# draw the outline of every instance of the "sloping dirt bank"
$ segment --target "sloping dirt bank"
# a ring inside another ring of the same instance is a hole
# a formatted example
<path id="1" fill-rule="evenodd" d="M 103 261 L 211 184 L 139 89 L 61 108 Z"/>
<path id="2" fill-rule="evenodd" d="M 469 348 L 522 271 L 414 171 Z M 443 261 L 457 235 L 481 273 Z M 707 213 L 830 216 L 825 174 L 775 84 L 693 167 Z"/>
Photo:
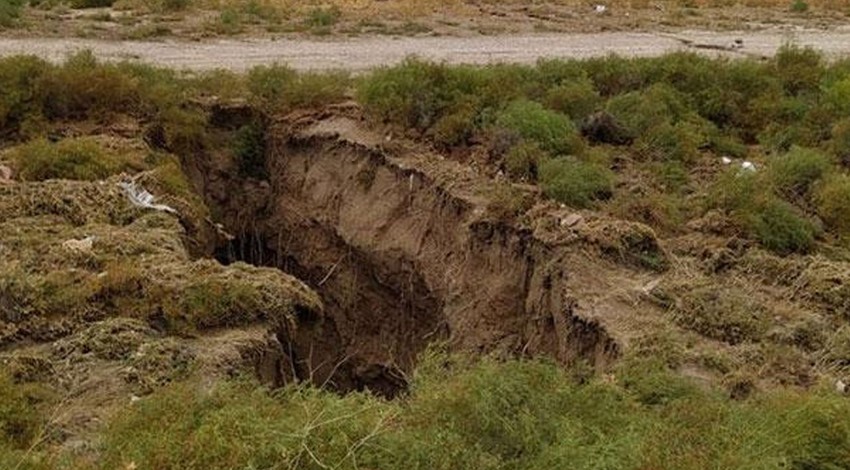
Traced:
<path id="1" fill-rule="evenodd" d="M 296 375 L 345 390 L 366 388 L 390 395 L 402 388 L 418 354 L 431 342 L 445 340 L 454 349 L 503 355 L 547 356 L 565 364 L 581 359 L 601 367 L 618 355 L 619 345 L 587 308 L 580 308 L 576 279 L 586 269 L 599 269 L 608 262 L 643 273 L 646 259 L 662 265 L 665 259 L 650 230 L 638 224 L 577 216 L 556 207 L 541 207 L 523 222 L 496 217 L 490 209 L 494 194 L 506 185 L 477 174 L 473 169 L 424 150 L 389 142 L 360 123 L 356 107 L 339 112 L 290 116 L 268 127 L 267 180 L 239 178 L 234 161 L 210 161 L 204 189 L 208 204 L 237 239 L 220 251 L 220 259 L 275 266 L 300 278 L 319 293 L 326 308 L 317 328 L 301 328 L 293 335 L 280 331 L 281 342 L 291 348 Z M 589 266 L 580 253 L 603 254 L 602 261 Z"/>

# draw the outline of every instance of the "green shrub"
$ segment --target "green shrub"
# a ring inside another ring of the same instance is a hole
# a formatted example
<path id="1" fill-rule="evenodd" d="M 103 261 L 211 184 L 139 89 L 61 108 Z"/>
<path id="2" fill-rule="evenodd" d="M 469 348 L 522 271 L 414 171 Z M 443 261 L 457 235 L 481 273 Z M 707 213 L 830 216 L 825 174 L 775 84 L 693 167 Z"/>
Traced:
<path id="1" fill-rule="evenodd" d="M 317 107 L 344 100 L 349 84 L 348 74 L 341 72 L 313 73 L 297 73 L 287 66 L 275 64 L 270 66 L 259 66 L 252 69 L 248 75 L 248 89 L 261 105 L 273 112 L 293 108 L 302 107 L 306 108 Z"/>
<path id="2" fill-rule="evenodd" d="M 788 203 L 772 198 L 760 205 L 756 211 L 748 214 L 743 214 L 745 224 L 759 242 L 766 248 L 779 254 L 800 253 L 806 253 L 810 251 L 814 243 L 816 231 L 811 222 L 801 215 L 799 211 Z"/>
<path id="3" fill-rule="evenodd" d="M 0 95 L 0 134 L 16 133 L 28 121 L 37 121 L 43 118 L 42 104 L 43 96 L 36 84 L 51 70 L 51 66 L 44 61 L 33 56 L 15 56 L 0 59 L 0 87 L 3 91 Z"/>
<path id="4" fill-rule="evenodd" d="M 467 77 L 455 79 L 453 75 L 461 74 L 459 68 L 452 72 L 449 67 L 430 63 L 414 59 L 406 59 L 401 65 L 379 69 L 360 82 L 358 89 L 358 99 L 372 115 L 382 120 L 421 130 L 426 130 L 437 121 L 445 110 L 451 108 L 455 101 L 468 93 L 472 93 L 471 87 L 466 87 Z"/>
<path id="5" fill-rule="evenodd" d="M 836 81 L 827 87 L 823 92 L 822 99 L 824 106 L 837 116 L 846 116 L 850 115 L 850 76 Z"/>
<path id="6" fill-rule="evenodd" d="M 167 11 L 179 11 L 184 10 L 190 5 L 190 0 L 160 0 L 159 5 L 162 10 Z"/>
<path id="7" fill-rule="evenodd" d="M 525 100 L 519 100 L 511 103 L 499 114 L 496 120 L 496 126 L 515 132 L 524 139 L 537 143 L 542 149 L 555 155 L 573 155 L 581 153 L 583 147 L 583 143 L 570 119 L 564 115 L 546 109 L 538 103 Z"/>
<path id="8" fill-rule="evenodd" d="M 113 174 L 140 168 L 126 159 L 107 150 L 95 140 L 88 138 L 66 139 L 54 144 L 44 140 L 35 140 L 15 149 L 12 156 L 20 178 L 24 180 L 35 181 L 60 178 L 64 179 L 87 180 L 103 179 Z"/>
<path id="9" fill-rule="evenodd" d="M 794 200 L 804 198 L 808 196 L 814 184 L 832 169 L 833 164 L 829 157 L 815 150 L 796 147 L 784 155 L 772 158 L 768 168 L 771 181 L 776 189 L 785 197 Z"/>
<path id="10" fill-rule="evenodd" d="M 588 79 L 573 82 L 560 84 L 551 88 L 546 92 L 543 103 L 549 108 L 567 115 L 577 122 L 584 119 L 596 110 L 601 103 L 599 95 Z"/>
<path id="11" fill-rule="evenodd" d="M 330 27 L 337 23 L 342 15 L 342 11 L 336 5 L 328 8 L 321 8 L 319 7 L 311 9 L 307 14 L 305 19 L 305 23 L 308 27 L 315 28 Z"/>
<path id="12" fill-rule="evenodd" d="M 70 4 L 72 8 L 93 8 L 110 7 L 117 0 L 71 0 Z"/>
<path id="13" fill-rule="evenodd" d="M 4 447 L 23 449 L 28 448 L 43 430 L 47 423 L 46 419 L 45 406 L 51 402 L 51 394 L 44 388 L 35 384 L 25 384 L 17 383 L 5 371 L 0 374 L 0 453 Z"/>
<path id="14" fill-rule="evenodd" d="M 98 63 L 91 51 L 84 51 L 70 57 L 62 66 L 53 69 L 53 73 L 44 76 L 42 82 L 38 84 L 43 90 L 44 115 L 51 119 L 65 118 L 78 119 L 123 112 L 131 113 L 137 110 L 143 100 L 139 92 L 138 83 L 134 78 L 117 66 Z"/>
<path id="15" fill-rule="evenodd" d="M 790 4 L 790 9 L 792 12 L 801 13 L 807 12 L 809 8 L 809 4 L 804 0 L 795 0 Z"/>
<path id="16" fill-rule="evenodd" d="M 500 183 L 489 189 L 486 195 L 489 199 L 487 210 L 489 214 L 498 221 L 509 221 L 522 214 L 530 208 L 534 201 L 534 199 L 531 195 L 508 184 L 504 183 Z"/>
<path id="17" fill-rule="evenodd" d="M 436 121 L 432 127 L 428 130 L 428 134 L 437 145 L 442 148 L 449 148 L 460 145 L 464 145 L 472 136 L 476 126 L 476 119 L 478 111 L 474 104 L 466 102 L 460 103 L 448 110 L 440 117 Z"/>
<path id="18" fill-rule="evenodd" d="M 733 170 L 723 175 L 718 181 L 711 192 L 711 206 L 727 209 L 747 235 L 757 240 L 765 247 L 780 254 L 787 254 L 793 252 L 808 252 L 813 245 L 816 231 L 811 222 L 801 215 L 800 211 L 784 201 L 780 200 L 773 194 L 770 182 L 759 174 L 737 172 Z"/>
<path id="19" fill-rule="evenodd" d="M 669 85 L 663 84 L 656 84 L 645 90 L 616 96 L 610 99 L 606 105 L 606 110 L 614 116 L 616 120 L 627 128 L 632 138 L 641 137 L 655 127 L 666 125 L 670 126 L 683 124 L 687 121 L 693 125 L 704 124 L 698 116 L 691 110 L 677 91 Z"/>
<path id="20" fill-rule="evenodd" d="M 239 163 L 239 171 L 241 176 L 264 179 L 268 177 L 268 173 L 266 167 L 266 147 L 265 136 L 262 128 L 257 124 L 250 124 L 239 129 L 234 137 L 234 151 Z"/>
<path id="21" fill-rule="evenodd" d="M 644 405 L 665 405 L 677 400 L 692 396 L 697 392 L 693 385 L 681 377 L 674 376 L 663 361 L 656 358 L 628 358 L 619 368 L 620 379 L 624 388 L 632 394 L 638 402 Z"/>
<path id="22" fill-rule="evenodd" d="M 602 58 L 595 58 L 584 61 L 582 65 L 591 81 L 602 96 L 609 97 L 637 90 L 648 82 L 643 65 L 647 62 L 643 59 L 631 59 L 613 55 Z"/>
<path id="23" fill-rule="evenodd" d="M 674 124 L 664 123 L 650 129 L 639 136 L 634 145 L 638 153 L 645 158 L 657 161 L 674 161 L 687 164 L 695 162 L 699 156 L 699 149 L 706 145 L 707 137 L 701 128 L 687 122 L 678 122 Z"/>
<path id="24" fill-rule="evenodd" d="M 834 230 L 840 237 L 850 237 L 850 176 L 843 174 L 832 176 L 826 179 L 816 190 L 814 199 L 816 203 L 818 213 L 830 229 Z"/>
<path id="25" fill-rule="evenodd" d="M 14 26 L 20 16 L 21 9 L 28 2 L 25 0 L 5 0 L 0 3 L 0 28 L 10 28 Z"/>
<path id="26" fill-rule="evenodd" d="M 764 127 L 775 120 L 773 110 L 777 102 L 783 98 L 784 91 L 781 83 L 774 73 L 769 72 L 766 66 L 757 62 L 736 60 L 724 63 L 711 77 L 712 85 L 694 95 L 700 115 L 708 119 L 725 132 L 741 139 L 746 143 L 753 143 Z"/>
<path id="27" fill-rule="evenodd" d="M 810 47 L 800 47 L 790 44 L 786 44 L 779 49 L 774 59 L 776 73 L 787 93 L 793 96 L 817 90 L 824 71 L 822 55 Z"/>
<path id="28" fill-rule="evenodd" d="M 322 468 L 326 466 L 350 468 L 373 452 L 371 444 L 386 426 L 391 408 L 380 406 L 379 400 L 363 395 L 353 394 L 345 397 L 306 388 L 291 387 L 274 394 L 245 383 L 236 382 L 203 393 L 188 384 L 176 385 L 164 392 L 134 404 L 130 413 L 123 414 L 110 425 L 105 440 L 102 468 L 123 468 L 132 463 L 142 468 L 173 469 L 291 468 Z"/>
<path id="29" fill-rule="evenodd" d="M 612 195 L 613 189 L 614 176 L 610 170 L 597 164 L 584 162 L 571 157 L 550 158 L 540 163 L 538 171 L 538 178 L 545 195 L 557 201 L 577 207 L 587 207 L 594 201 L 608 198 Z"/>
<path id="30" fill-rule="evenodd" d="M 766 331 L 769 323 L 765 309 L 745 293 L 735 289 L 725 289 L 712 286 L 706 287 L 690 287 L 677 301 L 673 311 L 673 318 L 680 326 L 697 332 L 704 336 L 732 344 L 736 344 L 748 341 L 758 341 Z"/>
<path id="31" fill-rule="evenodd" d="M 850 118 L 846 118 L 838 121 L 831 127 L 831 136 L 830 147 L 833 155 L 837 157 L 839 162 L 846 167 L 850 168 Z"/>
<path id="32" fill-rule="evenodd" d="M 537 143 L 531 142 L 523 142 L 512 147 L 504 157 L 504 168 L 507 174 L 512 177 L 518 179 L 523 179 L 531 182 L 536 181 L 538 172 L 538 167 L 543 160 L 547 157 L 546 153 L 541 149 Z"/>
<path id="33" fill-rule="evenodd" d="M 843 397 L 796 390 L 764 393 L 744 402 L 732 401 L 711 390 L 706 391 L 652 359 L 630 359 L 622 362 L 609 381 L 603 382 L 592 376 L 580 381 L 557 365 L 539 361 L 472 360 L 429 351 L 413 376 L 410 393 L 391 402 L 360 394 L 338 395 L 292 384 L 272 393 L 244 380 L 212 386 L 192 383 L 176 384 L 142 399 L 114 417 L 102 437 L 98 466 L 121 469 L 132 463 L 140 468 L 175 469 L 277 468 L 374 468 L 423 470 L 478 469 L 629 469 L 652 468 L 700 469 L 707 468 L 846 468 L 850 453 L 850 406 Z"/>

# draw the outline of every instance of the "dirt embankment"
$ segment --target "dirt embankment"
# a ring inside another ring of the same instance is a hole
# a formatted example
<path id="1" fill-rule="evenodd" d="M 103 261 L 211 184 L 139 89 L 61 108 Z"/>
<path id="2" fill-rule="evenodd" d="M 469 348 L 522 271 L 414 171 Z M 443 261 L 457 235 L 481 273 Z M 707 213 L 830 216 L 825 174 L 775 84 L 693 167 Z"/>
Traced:
<path id="1" fill-rule="evenodd" d="M 619 354 L 618 341 L 607 331 L 597 313 L 606 310 L 604 301 L 590 305 L 584 284 L 587 270 L 635 271 L 634 280 L 653 275 L 641 265 L 649 258 L 663 264 L 664 256 L 650 230 L 637 224 L 584 216 L 543 204 L 524 222 L 500 218 L 489 209 L 494 191 L 506 184 L 478 174 L 475 170 L 422 149 L 390 142 L 360 123 L 356 107 L 328 114 L 293 115 L 271 125 L 267 131 L 266 180 L 240 178 L 233 159 L 214 158 L 205 163 L 203 190 L 213 211 L 237 237 L 219 256 L 226 261 L 240 260 L 279 267 L 303 280 L 321 295 L 325 308 L 324 318 L 315 318 L 316 327 L 278 332 L 294 360 L 293 371 L 301 378 L 330 384 L 342 390 L 367 388 L 390 395 L 403 387 L 417 356 L 430 342 L 447 341 L 451 347 L 468 351 L 506 355 L 549 356 L 564 364 L 580 359 L 602 367 Z M 612 275 L 593 289 L 617 280 Z M 598 253 L 603 255 L 600 261 L 590 262 Z"/>

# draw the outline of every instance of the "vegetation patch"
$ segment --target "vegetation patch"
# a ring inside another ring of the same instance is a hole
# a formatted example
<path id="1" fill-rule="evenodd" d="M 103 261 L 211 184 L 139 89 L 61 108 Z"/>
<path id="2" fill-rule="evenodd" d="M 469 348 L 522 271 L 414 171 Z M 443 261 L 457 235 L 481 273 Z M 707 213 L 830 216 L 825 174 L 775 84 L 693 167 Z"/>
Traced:
<path id="1" fill-rule="evenodd" d="M 54 143 L 41 139 L 32 141 L 13 150 L 12 159 L 20 178 L 29 181 L 39 181 L 50 179 L 98 180 L 125 171 L 139 170 L 143 168 L 142 162 L 134 161 L 126 155 L 119 155 L 115 152 L 105 148 L 93 138 L 78 138 L 76 139 L 67 139 Z"/>

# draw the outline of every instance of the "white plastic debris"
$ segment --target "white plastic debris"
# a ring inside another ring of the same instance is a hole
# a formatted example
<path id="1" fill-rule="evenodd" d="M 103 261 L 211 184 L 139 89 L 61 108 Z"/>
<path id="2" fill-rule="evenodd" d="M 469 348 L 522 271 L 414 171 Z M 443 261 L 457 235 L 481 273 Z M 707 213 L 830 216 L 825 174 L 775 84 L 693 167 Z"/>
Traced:
<path id="1" fill-rule="evenodd" d="M 724 165 L 728 165 L 732 163 L 732 159 L 728 158 L 730 157 L 722 157 L 721 160 Z"/>
<path id="2" fill-rule="evenodd" d="M 605 13 L 603 12 L 607 11 L 607 7 L 604 5 L 600 4 L 596 4 L 594 8 L 595 13 L 600 14 Z"/>
<path id="3" fill-rule="evenodd" d="M 840 379 L 836 381 L 835 385 L 835 389 L 837 393 L 842 394 L 842 395 L 847 393 L 848 391 L 848 384 L 842 380 Z"/>
<path id="4" fill-rule="evenodd" d="M 135 182 L 119 182 L 118 186 L 122 188 L 127 196 L 131 203 L 139 207 L 166 212 L 173 214 L 177 214 L 177 211 L 169 206 L 164 204 L 155 204 L 155 198 L 153 195 L 143 188 L 136 186 Z"/>
<path id="5" fill-rule="evenodd" d="M 574 213 L 567 216 L 560 221 L 560 225 L 563 227 L 573 227 L 579 225 L 584 219 L 580 214 Z"/>
<path id="6" fill-rule="evenodd" d="M 0 164 L 0 184 L 7 183 L 12 181 L 12 172 L 11 168 L 5 165 Z"/>
<path id="7" fill-rule="evenodd" d="M 91 252 L 93 248 L 94 236 L 89 236 L 82 239 L 69 239 L 62 243 L 62 247 L 69 251 L 84 253 Z"/>
<path id="8" fill-rule="evenodd" d="M 751 172 L 755 172 L 756 171 L 756 167 L 755 166 L 752 162 L 748 161 L 744 161 L 741 165 L 741 169 L 745 171 Z"/>

